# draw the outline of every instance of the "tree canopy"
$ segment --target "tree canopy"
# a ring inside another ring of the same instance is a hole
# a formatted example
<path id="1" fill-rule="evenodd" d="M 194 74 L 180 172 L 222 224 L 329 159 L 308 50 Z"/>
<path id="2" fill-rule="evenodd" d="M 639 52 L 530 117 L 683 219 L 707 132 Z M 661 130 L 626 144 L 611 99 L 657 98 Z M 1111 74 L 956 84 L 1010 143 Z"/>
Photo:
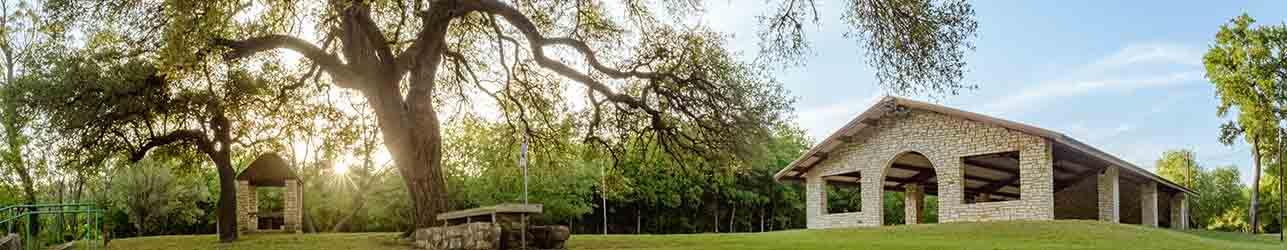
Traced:
<path id="1" fill-rule="evenodd" d="M 1257 210 L 1259 206 L 1259 191 L 1261 171 L 1262 153 L 1267 153 L 1273 159 L 1282 154 L 1280 141 L 1284 133 L 1279 123 L 1287 117 L 1284 108 L 1287 104 L 1287 67 L 1283 66 L 1287 56 L 1287 25 L 1251 27 L 1255 20 L 1248 15 L 1244 14 L 1234 18 L 1217 32 L 1214 43 L 1203 57 L 1207 79 L 1215 86 L 1218 99 L 1217 116 L 1224 117 L 1236 110 L 1236 118 L 1221 126 L 1219 141 L 1227 145 L 1233 143 L 1238 136 L 1243 136 L 1252 146 L 1254 170 L 1249 214 L 1252 231 L 1259 230 Z"/>

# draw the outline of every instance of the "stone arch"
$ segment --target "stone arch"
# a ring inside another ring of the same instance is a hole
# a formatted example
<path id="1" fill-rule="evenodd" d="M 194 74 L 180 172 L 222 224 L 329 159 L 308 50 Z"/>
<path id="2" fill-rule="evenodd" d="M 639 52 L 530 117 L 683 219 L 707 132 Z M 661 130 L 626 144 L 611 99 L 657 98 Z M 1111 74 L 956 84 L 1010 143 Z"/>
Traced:
<path id="1" fill-rule="evenodd" d="M 885 185 L 892 169 L 901 169 L 899 171 L 906 172 L 909 167 L 925 167 L 923 166 L 895 166 L 901 158 L 910 156 L 923 158 L 925 164 L 929 164 L 928 169 L 921 169 L 932 174 L 933 186 L 921 186 L 917 189 L 922 197 L 926 190 L 933 190 L 934 195 L 938 196 L 937 202 L 939 207 L 938 220 L 943 221 L 949 220 L 942 208 L 951 207 L 951 204 L 943 204 L 944 200 L 951 203 L 951 199 L 946 199 L 944 195 L 951 197 L 961 189 L 958 179 L 953 177 L 959 175 L 961 171 L 955 171 L 954 168 L 959 168 L 959 165 L 954 164 L 942 157 L 942 153 L 930 148 L 922 148 L 906 147 L 892 152 L 899 152 L 889 156 L 874 169 L 870 169 L 872 179 L 866 179 L 863 188 L 867 190 L 877 190 L 876 192 L 864 193 L 864 207 L 874 207 L 883 209 L 872 209 L 868 219 L 875 221 L 877 225 L 883 224 L 884 216 L 883 212 Z M 911 178 L 926 178 L 924 177 L 911 176 Z M 929 180 L 922 180 L 923 184 Z M 908 218 L 906 212 L 903 217 Z M 903 188 L 908 187 L 904 183 Z"/>

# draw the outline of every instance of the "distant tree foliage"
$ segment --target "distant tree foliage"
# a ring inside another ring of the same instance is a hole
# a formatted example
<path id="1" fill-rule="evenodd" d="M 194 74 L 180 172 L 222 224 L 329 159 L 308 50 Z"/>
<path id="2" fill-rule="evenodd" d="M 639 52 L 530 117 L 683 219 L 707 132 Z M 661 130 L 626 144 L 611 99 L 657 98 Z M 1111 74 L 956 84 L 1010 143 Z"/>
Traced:
<path id="1" fill-rule="evenodd" d="M 130 222 L 137 231 L 138 235 L 153 235 L 172 232 L 170 226 L 188 223 L 194 223 L 203 218 L 205 213 L 198 204 L 209 203 L 210 193 L 201 182 L 191 182 L 172 174 L 172 162 L 165 160 L 147 160 L 116 169 L 111 185 L 112 198 L 116 205 L 129 216 Z"/>
<path id="2" fill-rule="evenodd" d="M 1236 166 L 1227 166 L 1210 169 L 1203 168 L 1198 162 L 1196 155 L 1191 149 L 1166 150 L 1156 162 L 1157 173 L 1164 178 L 1193 190 L 1199 194 L 1187 198 L 1190 208 L 1190 224 L 1194 228 L 1204 228 L 1212 230 L 1235 231 L 1242 231 L 1249 228 L 1246 215 L 1248 200 L 1246 193 L 1250 189 L 1240 182 L 1240 174 Z"/>
<path id="3" fill-rule="evenodd" d="M 1197 175 L 1201 173 L 1201 167 L 1198 165 L 1195 154 L 1192 150 L 1181 149 L 1179 150 L 1171 150 L 1165 151 L 1161 157 L 1155 163 L 1156 171 L 1160 176 L 1191 189 L 1196 186 Z"/>

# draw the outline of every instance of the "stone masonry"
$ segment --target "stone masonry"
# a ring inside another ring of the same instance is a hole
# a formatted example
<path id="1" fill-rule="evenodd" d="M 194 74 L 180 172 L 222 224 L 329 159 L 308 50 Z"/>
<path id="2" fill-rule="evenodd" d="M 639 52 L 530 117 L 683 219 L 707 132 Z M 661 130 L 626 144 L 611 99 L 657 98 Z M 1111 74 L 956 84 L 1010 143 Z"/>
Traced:
<path id="1" fill-rule="evenodd" d="M 1120 214 L 1119 171 L 1118 167 L 1109 166 L 1097 178 L 1097 185 L 1099 219 L 1101 221 L 1116 223 L 1120 223 Z"/>
<path id="2" fill-rule="evenodd" d="M 244 180 L 239 180 L 236 185 L 237 195 L 237 216 L 238 230 L 241 232 L 255 232 L 260 231 L 258 221 L 258 204 L 257 187 Z M 285 183 L 283 220 L 283 231 L 288 232 L 300 232 L 302 229 L 301 224 L 302 220 L 302 216 L 300 204 L 302 204 L 300 188 L 297 180 L 286 180 Z"/>
<path id="3" fill-rule="evenodd" d="M 302 220 L 301 206 L 300 205 L 302 202 L 300 188 L 298 184 L 298 180 L 286 180 L 285 182 L 284 207 L 283 215 L 284 217 L 284 222 L 283 229 L 287 232 L 301 232 L 302 230 L 301 224 Z"/>
<path id="4" fill-rule="evenodd" d="M 1187 218 L 1189 218 L 1188 212 L 1188 208 L 1186 200 L 1186 195 L 1183 193 L 1175 193 L 1171 200 L 1171 227 L 1177 229 L 1188 229 L 1188 222 Z"/>
<path id="5" fill-rule="evenodd" d="M 905 201 L 905 210 L 904 214 L 905 224 L 911 225 L 914 224 L 918 224 L 925 220 L 923 212 L 924 208 L 924 193 L 920 184 L 906 184 L 904 193 Z"/>
<path id="6" fill-rule="evenodd" d="M 1158 226 L 1158 194 L 1156 184 L 1155 182 L 1147 182 L 1140 184 L 1141 220 L 1141 224 L 1144 225 L 1156 227 Z"/>
<path id="7" fill-rule="evenodd" d="M 911 152 L 920 153 L 931 161 L 937 177 L 940 222 L 1011 220 L 1054 220 L 1053 203 L 1053 191 L 1052 156 L 1050 143 L 1044 138 L 986 123 L 958 118 L 924 110 L 910 109 L 902 114 L 891 114 L 876 121 L 874 125 L 854 136 L 854 140 L 842 146 L 805 175 L 807 224 L 809 228 L 823 228 L 882 225 L 882 194 L 885 171 L 898 156 Z M 1018 150 L 1020 157 L 1021 200 L 968 204 L 964 203 L 962 157 Z M 828 214 L 826 210 L 824 176 L 855 172 L 861 173 L 862 204 L 863 212 Z"/>
<path id="8" fill-rule="evenodd" d="M 237 215 L 237 223 L 239 232 L 253 232 L 257 231 L 258 225 L 258 220 L 257 215 L 258 209 L 256 188 L 248 183 L 250 181 L 240 180 L 236 182 Z"/>
<path id="9" fill-rule="evenodd" d="M 488 250 L 501 248 L 501 238 L 502 228 L 498 225 L 493 223 L 479 222 L 459 225 L 438 227 L 423 228 L 416 230 L 414 236 L 414 244 L 418 249 L 437 250 Z"/>

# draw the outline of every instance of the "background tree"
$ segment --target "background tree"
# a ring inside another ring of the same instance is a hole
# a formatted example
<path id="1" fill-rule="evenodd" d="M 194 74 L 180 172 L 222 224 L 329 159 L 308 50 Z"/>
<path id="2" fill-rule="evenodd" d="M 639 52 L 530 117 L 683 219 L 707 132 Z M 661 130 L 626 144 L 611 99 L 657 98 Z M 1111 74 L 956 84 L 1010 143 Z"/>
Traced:
<path id="1" fill-rule="evenodd" d="M 36 177 L 34 178 L 36 166 L 23 156 L 28 152 L 27 145 L 31 139 L 29 125 L 32 118 L 30 114 L 20 112 L 21 102 L 16 100 L 9 86 L 21 75 L 25 73 L 24 66 L 42 43 L 49 40 L 44 31 L 50 31 L 38 11 L 39 6 L 29 1 L 2 0 L 0 4 L 0 58 L 4 73 L 0 82 L 0 87 L 4 87 L 0 92 L 0 127 L 3 131 L 4 146 L 0 151 L 0 164 L 7 173 L 17 176 L 24 198 L 23 202 L 29 204 L 37 203 Z M 39 218 L 36 214 L 29 218 L 31 231 L 39 231 Z"/>
<path id="2" fill-rule="evenodd" d="M 130 166 L 116 169 L 112 183 L 112 196 L 130 217 L 131 222 L 140 235 L 151 235 L 161 233 L 164 226 L 179 223 L 192 223 L 201 218 L 203 213 L 198 206 L 199 202 L 204 201 L 211 195 L 202 183 L 196 183 L 188 182 L 172 173 L 178 167 L 168 166 L 178 162 L 171 160 L 144 160 Z"/>
<path id="3" fill-rule="evenodd" d="M 243 147 L 272 140 L 271 134 L 258 133 L 278 124 L 270 120 L 280 107 L 281 99 L 301 96 L 290 92 L 292 88 L 270 88 L 271 84 L 295 82 L 273 76 L 283 76 L 273 67 L 264 67 L 253 73 L 235 68 L 205 68 L 199 77 L 164 74 L 147 61 L 135 58 L 113 60 L 121 51 L 106 48 L 90 49 L 84 53 L 61 57 L 51 55 L 43 68 L 23 83 L 24 102 L 48 116 L 50 126 L 61 134 L 75 139 L 80 149 L 122 153 L 130 161 L 140 161 L 151 149 L 173 145 L 188 146 L 211 161 L 218 171 L 220 193 L 218 214 L 221 240 L 236 239 L 234 146 Z"/>
<path id="4" fill-rule="evenodd" d="M 555 123 L 571 118 L 590 144 L 620 153 L 635 138 L 648 138 L 672 155 L 687 154 L 717 158 L 750 153 L 742 146 L 764 137 L 790 103 L 781 87 L 765 74 L 765 66 L 796 60 L 808 49 L 803 23 L 818 21 L 813 1 L 783 1 L 778 9 L 762 15 L 762 64 L 750 64 L 735 60 L 724 44 L 726 37 L 698 24 L 664 16 L 685 16 L 702 11 L 699 1 L 602 3 L 582 1 L 477 0 L 270 2 L 261 8 L 247 8 L 238 1 L 136 2 L 117 5 L 100 5 L 95 1 L 64 0 L 53 5 L 68 12 L 100 15 L 82 20 L 142 20 L 132 28 L 142 41 L 159 41 L 159 49 L 165 69 L 180 69 L 223 47 L 225 59 L 234 60 L 277 49 L 294 50 L 322 69 L 337 86 L 362 92 L 375 113 L 387 146 L 410 194 L 416 226 L 431 226 L 434 215 L 449 207 L 443 169 L 442 105 L 480 101 L 494 102 L 511 129 L 548 142 Z M 895 90 L 953 93 L 967 85 L 960 84 L 964 55 L 975 27 L 970 6 L 962 1 L 856 1 L 848 1 L 851 35 L 869 48 L 880 77 Z M 302 23 L 321 35 L 311 42 L 290 28 Z M 556 109 L 570 102 L 582 108 L 568 112 Z"/>
<path id="5" fill-rule="evenodd" d="M 1287 96 L 1282 95 L 1287 89 L 1287 68 L 1284 63 L 1287 56 L 1287 26 L 1270 26 L 1250 27 L 1256 21 L 1245 13 L 1222 25 L 1213 44 L 1203 57 L 1207 79 L 1214 84 L 1219 102 L 1216 115 L 1226 117 L 1235 108 L 1238 117 L 1221 126 L 1220 142 L 1230 146 L 1237 137 L 1243 135 L 1252 148 L 1254 171 L 1249 211 L 1251 232 L 1259 231 L 1258 216 L 1262 155 L 1278 155 L 1279 124 L 1285 117 L 1283 108 L 1287 102 Z"/>
<path id="6" fill-rule="evenodd" d="M 1205 228 L 1213 230 L 1241 230 L 1248 227 L 1246 218 L 1238 218 L 1234 215 L 1245 215 L 1246 213 L 1231 213 L 1230 210 L 1247 210 L 1248 198 L 1244 193 L 1248 188 L 1240 182 L 1240 175 L 1236 166 L 1225 166 L 1208 170 L 1199 165 L 1194 152 L 1186 149 L 1166 150 L 1156 162 L 1157 171 L 1160 176 L 1194 190 L 1198 195 L 1190 198 L 1191 224 L 1196 228 Z"/>
<path id="7" fill-rule="evenodd" d="M 1197 175 L 1201 173 L 1201 167 L 1198 165 L 1194 151 L 1185 149 L 1174 149 L 1163 152 L 1163 154 L 1155 163 L 1157 173 L 1164 178 L 1180 184 L 1188 188 L 1196 190 Z"/>

